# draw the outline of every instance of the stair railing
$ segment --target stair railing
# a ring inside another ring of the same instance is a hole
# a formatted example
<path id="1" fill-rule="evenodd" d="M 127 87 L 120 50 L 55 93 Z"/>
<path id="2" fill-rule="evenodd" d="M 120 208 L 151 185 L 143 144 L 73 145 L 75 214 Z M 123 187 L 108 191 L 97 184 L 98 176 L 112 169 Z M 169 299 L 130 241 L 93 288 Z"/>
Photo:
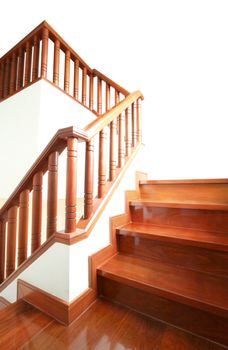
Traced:
<path id="1" fill-rule="evenodd" d="M 82 59 L 56 32 L 48 23 L 44 21 L 0 59 L 0 101 L 2 101 L 41 79 L 45 79 L 72 97 L 84 106 L 99 115 L 117 104 L 127 96 L 129 92 L 98 71 L 90 68 Z M 104 89 L 109 97 L 108 100 L 104 97 Z"/>
<path id="2" fill-rule="evenodd" d="M 84 228 L 93 218 L 100 203 L 105 200 L 111 185 L 115 183 L 120 173 L 124 171 L 127 161 L 132 157 L 141 141 L 141 101 L 143 97 L 140 90 L 129 95 L 116 106 L 96 119 L 83 130 L 72 127 L 59 130 L 33 165 L 15 190 L 0 210 L 0 282 L 6 280 L 28 257 L 28 251 L 32 254 L 40 248 L 41 244 L 43 191 L 42 187 L 44 174 L 48 173 L 47 197 L 46 242 L 54 233 L 62 236 L 76 232 L 78 228 Z M 58 193 L 58 161 L 60 154 L 67 149 L 66 170 L 65 228 L 62 233 L 57 233 Z M 84 192 L 84 214 L 77 224 L 77 160 L 80 156 L 85 158 Z M 78 152 L 78 142 L 85 142 L 85 155 Z M 97 189 L 94 188 L 94 171 L 96 166 L 98 170 L 98 180 Z M 94 158 L 94 146 L 98 148 L 98 158 Z M 29 209 L 29 196 L 33 198 Z M 99 140 L 98 145 L 94 141 L 97 136 Z M 31 246 L 29 250 L 28 245 L 31 240 Z M 109 154 L 108 159 L 106 155 L 107 150 Z M 31 232 L 29 225 L 31 221 Z M 109 94 L 107 99 L 109 103 Z"/>

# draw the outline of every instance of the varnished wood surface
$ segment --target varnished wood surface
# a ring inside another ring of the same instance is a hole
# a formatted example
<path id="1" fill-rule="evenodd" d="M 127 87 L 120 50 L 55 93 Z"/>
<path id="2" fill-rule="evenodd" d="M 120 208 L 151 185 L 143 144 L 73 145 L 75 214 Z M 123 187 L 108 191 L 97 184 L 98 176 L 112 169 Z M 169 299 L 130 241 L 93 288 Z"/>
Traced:
<path id="1" fill-rule="evenodd" d="M 4 298 L 0 296 L 0 310 L 1 310 L 7 307 L 10 303 Z"/>
<path id="2" fill-rule="evenodd" d="M 0 341 L 1 349 L 8 350 L 25 350 L 29 349 L 38 350 L 65 350 L 69 349 L 86 350 L 127 350 L 132 349 L 139 350 L 143 349 L 148 350 L 220 350 L 224 349 L 224 347 L 180 330 L 132 311 L 121 306 L 110 303 L 103 300 L 99 300 L 77 320 L 75 320 L 68 328 L 52 320 L 27 304 L 23 313 L 16 313 L 9 315 L 5 314 L 5 318 L 0 318 Z"/>
<path id="3" fill-rule="evenodd" d="M 99 275 L 128 285 L 176 301 L 218 314 L 228 318 L 228 279 L 191 270 L 187 270 L 156 260 L 150 260 L 119 254 L 112 258 L 98 269 Z"/>
<path id="4" fill-rule="evenodd" d="M 118 234 L 118 245 L 120 253 L 151 259 L 155 259 L 184 268 L 209 273 L 216 275 L 223 276 L 228 278 L 228 256 L 227 252 L 214 250 L 212 245 L 210 250 L 203 247 L 192 246 L 188 246 L 186 242 L 184 244 L 180 244 L 181 239 L 177 239 L 172 242 L 160 240 L 158 235 L 155 239 L 145 238 L 145 233 L 143 237 L 139 234 L 131 235 L 126 235 Z M 186 275 L 188 272 L 186 269 Z"/>
<path id="5" fill-rule="evenodd" d="M 106 299 L 114 301 L 123 305 L 126 305 L 132 309 L 136 310 L 139 312 L 157 319 L 162 320 L 179 328 L 187 330 L 192 333 L 196 334 L 224 345 L 227 350 L 228 343 L 228 335 L 227 331 L 228 327 L 228 320 L 216 315 L 212 315 L 207 312 L 173 301 L 167 299 L 120 283 L 115 281 L 104 278 L 99 276 L 99 280 L 100 294 Z M 176 340 L 176 343 L 171 345 L 169 349 L 182 349 L 182 345 L 180 341 Z M 210 345 L 208 344 L 208 349 L 210 349 Z"/>
<path id="6" fill-rule="evenodd" d="M 183 245 L 202 247 L 212 249 L 224 251 L 228 251 L 228 237 L 227 233 L 221 233 L 210 231 L 191 229 L 187 228 L 175 227 L 169 226 L 147 225 L 140 223 L 130 223 L 118 229 L 117 228 L 117 233 L 123 236 L 127 236 L 140 237 L 153 240 L 158 240 L 160 241 L 177 243 Z"/>
<path id="7" fill-rule="evenodd" d="M 136 206 L 130 205 L 131 218 L 134 223 L 138 223 L 178 227 L 190 228 L 200 230 L 210 231 L 222 233 L 226 234 L 228 230 L 228 218 L 227 211 L 214 210 L 196 209 L 176 208 L 172 208 L 165 206 L 152 206 L 134 205 Z"/>
<path id="8" fill-rule="evenodd" d="M 178 201 L 183 202 L 192 203 L 190 202 L 208 204 L 214 203 L 219 204 L 228 204 L 228 182 L 221 179 L 219 183 L 218 180 L 211 180 L 211 182 L 186 181 L 161 182 L 154 182 L 149 181 L 140 183 L 141 198 L 145 200 L 157 201 L 178 202 Z"/>
<path id="9" fill-rule="evenodd" d="M 228 204 L 218 203 L 198 202 L 197 202 L 193 200 L 186 200 L 174 202 L 175 201 L 154 200 L 150 200 L 138 199 L 140 200 L 131 201 L 130 204 L 131 206 L 144 207 L 158 207 L 173 208 L 194 209 L 209 210 L 213 210 L 228 211 Z"/>

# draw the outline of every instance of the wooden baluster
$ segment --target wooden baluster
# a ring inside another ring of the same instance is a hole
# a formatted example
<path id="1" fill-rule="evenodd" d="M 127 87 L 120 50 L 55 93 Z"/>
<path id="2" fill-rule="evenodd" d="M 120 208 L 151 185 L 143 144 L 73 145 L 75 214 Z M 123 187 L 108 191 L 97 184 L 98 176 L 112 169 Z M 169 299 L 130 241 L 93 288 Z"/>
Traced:
<path id="1" fill-rule="evenodd" d="M 75 99 L 78 99 L 79 87 L 79 60 L 77 59 L 75 59 L 74 66 L 74 88 L 73 95 Z"/>
<path id="2" fill-rule="evenodd" d="M 133 101 L 131 108 L 132 118 L 132 147 L 135 147 L 136 145 L 137 136 L 136 133 L 136 117 L 135 119 L 136 115 L 135 104 Z"/>
<path id="3" fill-rule="evenodd" d="M 58 152 L 54 152 L 50 154 L 48 162 L 48 188 L 47 209 L 47 239 L 54 233 L 56 232 L 57 228 L 57 211 L 58 189 L 58 156 L 59 156 Z"/>
<path id="4" fill-rule="evenodd" d="M 33 43 L 34 47 L 33 56 L 32 76 L 32 80 L 33 82 L 38 78 L 39 72 L 39 55 L 40 41 L 38 35 L 35 35 L 34 38 Z"/>
<path id="5" fill-rule="evenodd" d="M 64 91 L 69 94 L 70 80 L 70 51 L 68 50 L 66 50 L 65 55 L 65 64 L 64 81 Z"/>
<path id="6" fill-rule="evenodd" d="M 22 86 L 23 88 L 23 84 L 24 68 L 24 49 L 22 47 L 19 49 L 19 53 L 18 70 L 18 75 L 17 86 L 16 88 L 17 90 L 21 88 Z"/>
<path id="7" fill-rule="evenodd" d="M 136 106 L 137 120 L 136 118 L 137 132 L 137 142 L 140 143 L 141 143 L 142 139 L 142 122 L 141 105 L 141 99 L 139 99 L 141 98 L 137 99 Z"/>
<path id="8" fill-rule="evenodd" d="M 110 181 L 113 181 L 115 179 L 116 173 L 116 155 L 115 151 L 116 139 L 116 120 L 113 120 L 110 124 L 110 147 L 109 152 L 110 152 L 109 171 L 109 177 Z M 106 110 L 107 112 L 110 108 L 110 86 L 107 82 L 106 84 Z"/>
<path id="9" fill-rule="evenodd" d="M 89 95 L 89 109 L 92 110 L 93 110 L 94 106 L 94 80 L 93 73 L 91 73 L 90 76 L 90 80 Z"/>
<path id="10" fill-rule="evenodd" d="M 5 65 L 4 83 L 3 96 L 4 97 L 8 96 L 9 92 L 9 82 L 10 66 L 10 61 L 11 60 L 7 59 Z"/>
<path id="11" fill-rule="evenodd" d="M 32 209 L 32 223 L 31 244 L 31 251 L 32 253 L 41 246 L 41 242 L 42 220 L 42 191 L 43 173 L 39 172 L 34 175 L 33 180 L 33 188 Z"/>
<path id="12" fill-rule="evenodd" d="M 5 269 L 5 255 L 6 251 L 5 247 L 6 237 L 6 224 L 5 220 L 1 221 L 0 222 L 0 284 L 4 281 L 5 275 L 4 273 Z"/>
<path id="13" fill-rule="evenodd" d="M 60 56 L 60 42 L 57 38 L 55 41 L 54 50 L 54 58 L 53 77 L 53 81 L 55 85 L 59 86 L 59 72 Z"/>
<path id="14" fill-rule="evenodd" d="M 116 130 L 116 119 L 114 119 L 110 124 L 110 167 L 109 172 L 110 172 L 109 176 L 111 182 L 112 181 L 115 179 L 116 175 Z"/>
<path id="15" fill-rule="evenodd" d="M 66 192 L 66 209 L 65 228 L 65 232 L 70 233 L 70 232 L 74 232 L 76 228 L 76 215 L 77 193 L 77 144 L 78 142 L 76 138 L 69 138 L 67 141 L 67 169 Z"/>
<path id="16" fill-rule="evenodd" d="M 48 44 L 49 32 L 47 28 L 43 28 L 42 37 L 42 46 L 41 63 L 41 78 L 47 78 L 47 74 L 48 56 Z"/>
<path id="17" fill-rule="evenodd" d="M 0 101 L 3 97 L 4 85 L 4 63 L 1 63 L 0 68 Z"/>
<path id="18" fill-rule="evenodd" d="M 82 85 L 82 104 L 85 105 L 86 105 L 87 95 L 87 68 L 85 67 L 83 67 Z"/>
<path id="19" fill-rule="evenodd" d="M 122 112 L 119 116 L 119 129 L 118 146 L 118 166 L 119 168 L 123 167 L 125 159 L 124 139 L 124 119 L 123 114 Z"/>
<path id="20" fill-rule="evenodd" d="M 97 81 L 97 110 L 98 114 L 102 114 L 102 81 L 98 76 Z"/>
<path id="21" fill-rule="evenodd" d="M 11 273 L 15 271 L 16 255 L 16 238 L 17 218 L 17 206 L 12 206 L 8 211 L 8 223 L 7 242 L 7 251 L 6 270 L 6 277 L 8 277 Z"/>
<path id="22" fill-rule="evenodd" d="M 131 152 L 131 145 L 130 128 L 130 108 L 127 108 L 125 111 L 125 139 L 126 151 L 126 155 L 127 157 L 130 156 Z"/>
<path id="23" fill-rule="evenodd" d="M 29 42 L 27 42 L 26 45 L 26 55 L 25 72 L 25 80 L 24 84 L 25 86 L 29 84 L 30 83 L 31 73 L 31 58 L 32 50 L 31 46 Z"/>
<path id="24" fill-rule="evenodd" d="M 100 198 L 104 197 L 105 193 L 106 177 L 106 151 L 106 132 L 104 129 L 100 131 L 99 136 L 99 168 L 98 173 L 99 171 L 98 178 L 98 198 Z"/>
<path id="25" fill-rule="evenodd" d="M 19 203 L 19 218 L 18 239 L 18 266 L 20 266 L 27 258 L 28 237 L 28 226 L 29 206 L 29 190 L 25 190 L 20 194 Z"/>
<path id="26" fill-rule="evenodd" d="M 17 58 L 15 53 L 13 53 L 11 62 L 10 75 L 10 82 L 9 93 L 11 94 L 15 91 L 16 87 L 16 68 Z"/>
<path id="27" fill-rule="evenodd" d="M 86 153 L 85 174 L 85 198 L 84 211 L 84 215 L 85 219 L 89 218 L 91 216 L 93 209 L 93 204 L 94 184 L 94 143 L 92 139 L 91 141 L 87 142 L 86 145 Z"/>
<path id="28" fill-rule="evenodd" d="M 115 106 L 119 103 L 120 95 L 120 94 L 115 88 Z M 117 118 L 117 134 L 119 134 L 119 115 Z"/>
<path id="29" fill-rule="evenodd" d="M 107 112 L 110 108 L 110 86 L 107 82 L 106 84 L 106 110 Z"/>

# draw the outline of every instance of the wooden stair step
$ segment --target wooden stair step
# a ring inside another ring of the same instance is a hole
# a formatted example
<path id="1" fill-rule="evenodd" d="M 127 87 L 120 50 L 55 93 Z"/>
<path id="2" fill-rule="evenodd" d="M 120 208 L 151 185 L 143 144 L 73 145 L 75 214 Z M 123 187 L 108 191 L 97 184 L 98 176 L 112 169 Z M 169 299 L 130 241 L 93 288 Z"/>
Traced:
<path id="1" fill-rule="evenodd" d="M 162 201 L 156 200 L 157 201 L 137 199 L 139 200 L 131 200 L 130 202 L 130 206 L 143 207 L 159 207 L 164 208 L 162 207 L 169 208 L 177 208 L 190 209 L 211 210 L 224 211 L 228 211 L 228 205 L 226 204 L 210 203 L 205 202 L 204 204 L 203 202 L 197 203 L 194 201 L 180 201 L 176 202 L 172 201 L 166 201 L 160 200 Z"/>
<path id="2" fill-rule="evenodd" d="M 103 265 L 98 270 L 98 275 L 127 285 L 133 287 L 185 304 L 228 318 L 228 279 L 196 271 L 187 270 L 155 260 L 150 260 L 119 254 L 118 254 Z"/>
<path id="3" fill-rule="evenodd" d="M 172 242 L 177 243 L 183 245 L 194 246 L 228 252 L 228 234 L 216 232 L 200 230 L 178 227 L 174 227 L 162 225 L 155 225 L 136 223 L 130 223 L 123 226 L 117 230 L 117 234 L 120 235 L 125 236 L 142 237 L 147 239 L 156 240 L 167 242 Z"/>

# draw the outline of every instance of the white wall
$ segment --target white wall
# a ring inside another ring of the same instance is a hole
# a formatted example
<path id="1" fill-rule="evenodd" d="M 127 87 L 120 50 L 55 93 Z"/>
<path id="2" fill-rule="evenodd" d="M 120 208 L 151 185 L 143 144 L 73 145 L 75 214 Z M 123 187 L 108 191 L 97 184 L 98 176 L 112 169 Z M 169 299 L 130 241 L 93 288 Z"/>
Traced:
<path id="1" fill-rule="evenodd" d="M 54 135 L 58 129 L 74 125 L 80 128 L 82 128 L 95 118 L 95 115 L 75 101 L 45 81 L 41 80 L 11 97 L 0 104 L 0 163 L 1 167 L 0 178 L 0 199 L 4 199 L 8 197 L 31 166 L 38 156 Z M 64 175 L 65 169 L 63 164 L 61 171 Z M 62 187 L 61 196 L 66 192 Z"/>
<path id="2" fill-rule="evenodd" d="M 141 89 L 145 96 L 144 109 L 144 118 L 146 125 L 144 129 L 144 137 L 148 146 L 152 178 L 227 177 L 226 151 L 228 144 L 226 121 L 228 113 L 227 97 L 228 93 L 228 48 L 227 44 L 228 22 L 228 0 L 193 0 L 189 1 L 177 0 L 109 0 L 86 0 L 78 2 L 67 0 L 61 6 L 53 8 L 52 3 L 41 0 L 38 7 L 28 15 L 22 8 L 30 8 L 30 1 L 22 0 L 13 4 L 14 12 L 11 11 L 11 2 L 2 3 L 0 18 L 0 33 L 5 33 L 1 37 L 0 54 L 5 52 L 45 18 L 91 66 L 100 70 L 131 91 Z M 13 26 L 9 27 L 6 13 L 10 13 Z M 81 15 L 75 17 L 76 12 Z"/>
<path id="3" fill-rule="evenodd" d="M 129 167 L 124 177 L 120 182 L 115 192 L 88 238 L 73 245 L 69 246 L 63 244 L 57 243 L 52 246 L 26 269 L 10 284 L 0 294 L 2 296 L 11 302 L 16 301 L 17 295 L 17 279 L 21 279 L 65 301 L 70 302 L 86 290 L 89 285 L 89 276 L 88 259 L 90 255 L 109 245 L 110 241 L 109 218 L 112 216 L 124 213 L 125 209 L 125 191 L 135 189 L 135 171 L 141 169 L 148 170 L 143 168 L 142 159 L 144 158 L 145 148 L 142 146 L 137 155 Z"/>

